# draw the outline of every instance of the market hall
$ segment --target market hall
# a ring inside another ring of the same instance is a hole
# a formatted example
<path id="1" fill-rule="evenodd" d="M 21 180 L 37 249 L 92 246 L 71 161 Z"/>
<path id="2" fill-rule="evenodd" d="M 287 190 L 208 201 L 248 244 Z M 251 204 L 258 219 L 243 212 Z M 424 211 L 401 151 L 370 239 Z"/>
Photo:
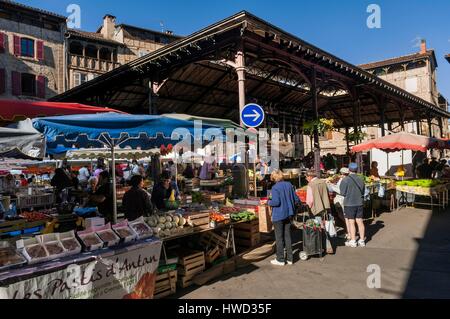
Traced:
<path id="1" fill-rule="evenodd" d="M 442 136 L 445 120 L 450 116 L 447 111 L 379 78 L 372 74 L 314 46 L 283 30 L 247 12 L 243 11 L 176 41 L 158 50 L 55 97 L 51 101 L 84 103 L 92 105 L 106 106 L 131 113 L 143 114 L 186 113 L 199 116 L 225 118 L 239 122 L 240 111 L 248 103 L 254 102 L 263 106 L 266 114 L 265 127 L 277 127 L 284 133 L 293 135 L 297 149 L 302 139 L 302 124 L 310 121 L 317 122 L 321 118 L 334 119 L 334 128 L 357 132 L 365 125 L 380 125 L 382 136 L 386 135 L 386 126 L 397 122 L 402 129 L 407 122 L 427 121 L 429 129 L 433 120 L 437 122 Z M 315 170 L 319 171 L 320 147 L 318 133 L 314 133 Z M 418 123 L 417 132 L 431 136 L 431 130 L 422 133 Z"/>
<path id="2" fill-rule="evenodd" d="M 263 106 L 266 114 L 265 128 L 279 127 L 285 133 L 295 134 L 297 143 L 302 135 L 302 124 L 322 118 L 334 119 L 336 128 L 358 131 L 361 126 L 377 124 L 384 132 L 386 124 L 395 122 L 401 125 L 409 121 L 441 119 L 449 116 L 446 111 L 396 87 L 363 70 L 317 48 L 246 12 L 241 12 L 97 78 L 51 99 L 55 102 L 73 102 L 105 107 L 136 114 L 186 113 L 195 116 L 224 118 L 239 122 L 239 113 L 247 103 L 254 102 Z M 197 231 L 206 252 L 186 250 L 178 253 L 178 282 L 183 287 L 208 281 L 217 273 L 204 272 L 205 266 L 221 261 L 209 270 L 225 273 L 237 265 L 243 259 L 221 259 L 217 257 L 231 250 L 231 255 L 236 256 L 235 243 L 250 248 L 260 243 L 260 232 L 271 229 L 266 212 L 267 198 L 249 198 L 236 200 L 231 205 L 220 192 L 215 194 L 206 192 L 207 202 L 220 202 L 224 205 L 216 212 L 197 211 L 193 214 L 170 213 L 123 224 L 109 225 L 90 225 L 98 228 L 94 230 L 57 236 L 52 234 L 21 242 L 29 260 L 45 261 L 46 251 L 87 250 L 93 253 L 84 255 L 83 264 L 106 258 L 106 264 L 99 263 L 94 273 L 114 273 L 107 268 L 109 262 L 114 263 L 111 255 L 104 257 L 98 248 L 114 249 L 118 243 L 125 244 L 137 239 L 142 241 L 125 251 L 118 249 L 119 260 L 133 260 L 151 275 L 143 275 L 135 286 L 130 284 L 125 298 L 151 298 L 154 292 L 160 297 L 172 294 L 177 271 L 171 268 L 171 256 L 166 253 L 164 244 L 157 240 L 148 240 L 150 233 L 164 225 L 169 235 L 163 232 L 161 237 L 167 237 L 165 241 L 180 239 L 192 235 L 185 230 Z M 317 129 L 315 134 L 315 170 L 319 171 L 320 144 Z M 3 293 L 8 297 L 15 287 L 14 274 L 4 274 L 0 279 L 10 283 L 12 288 Z M 107 287 L 112 284 L 104 280 L 99 284 L 110 297 L 122 292 Z M 69 259 L 62 262 L 35 273 L 44 276 L 64 265 Z M 32 267 L 19 271 L 22 278 L 33 280 L 35 274 Z M 174 186 L 170 193 L 170 209 L 178 205 L 174 199 L 176 191 Z M 166 177 L 158 187 L 172 187 L 170 179 Z M 222 186 L 206 180 L 201 187 L 205 188 Z M 161 259 L 165 261 L 162 269 L 158 268 L 159 250 L 163 252 Z M 224 228 L 228 231 L 225 237 L 216 235 Z M 134 273 L 126 273 L 115 279 L 120 280 Z M 148 256 L 143 261 L 140 257 L 142 250 Z M 89 275 L 92 270 L 83 267 L 82 271 Z M 80 291 L 91 297 L 92 291 Z M 186 214 L 193 225 L 187 225 Z M 230 236 L 239 239 L 233 240 L 230 248 Z M 162 272 L 155 277 L 156 268 Z M 156 277 L 156 285 L 149 283 Z M 142 187 L 137 182 L 134 188 Z M 128 270 L 128 265 L 120 265 Z M 228 223 L 224 223 L 227 214 Z"/>

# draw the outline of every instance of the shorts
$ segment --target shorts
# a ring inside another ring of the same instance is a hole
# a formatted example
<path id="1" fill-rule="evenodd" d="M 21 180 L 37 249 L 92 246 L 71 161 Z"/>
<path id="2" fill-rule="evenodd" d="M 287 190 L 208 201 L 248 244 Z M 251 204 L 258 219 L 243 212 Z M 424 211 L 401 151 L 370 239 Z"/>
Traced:
<path id="1" fill-rule="evenodd" d="M 363 217 L 363 206 L 345 206 L 344 210 L 344 214 L 345 218 L 350 219 L 362 219 Z"/>

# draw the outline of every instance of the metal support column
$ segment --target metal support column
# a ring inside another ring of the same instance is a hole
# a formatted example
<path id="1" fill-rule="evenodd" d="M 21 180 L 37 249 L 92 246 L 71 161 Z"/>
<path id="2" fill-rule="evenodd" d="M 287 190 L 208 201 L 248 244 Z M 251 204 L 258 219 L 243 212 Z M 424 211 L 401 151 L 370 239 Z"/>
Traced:
<path id="1" fill-rule="evenodd" d="M 316 76 L 316 72 L 315 68 L 312 68 L 311 90 L 312 98 L 312 104 L 314 121 L 317 123 L 319 120 L 318 108 L 317 95 Z M 314 169 L 318 177 L 320 176 L 320 148 L 318 128 L 316 124 L 314 127 L 313 137 L 314 139 Z"/>
<path id="2" fill-rule="evenodd" d="M 239 113 L 240 115 L 242 111 L 246 104 L 245 89 L 245 57 L 242 45 L 241 47 L 236 54 L 235 66 L 236 64 L 235 70 L 237 74 L 238 78 L 238 85 L 239 105 Z M 243 126 L 243 123 L 241 119 L 240 121 L 240 125 Z"/>
<path id="3" fill-rule="evenodd" d="M 386 135 L 385 126 L 385 102 L 383 101 L 381 101 L 380 108 L 380 114 L 381 118 L 380 121 L 381 135 L 384 136 Z"/>

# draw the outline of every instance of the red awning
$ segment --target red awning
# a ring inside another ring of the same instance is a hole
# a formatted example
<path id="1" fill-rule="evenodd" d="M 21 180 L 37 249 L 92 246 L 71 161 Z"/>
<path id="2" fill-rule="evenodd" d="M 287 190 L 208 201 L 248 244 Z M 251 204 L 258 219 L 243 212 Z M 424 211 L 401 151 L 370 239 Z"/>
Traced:
<path id="1" fill-rule="evenodd" d="M 112 112 L 123 113 L 123 112 L 109 108 L 103 107 L 97 107 L 75 103 L 65 103 L 41 101 L 8 100 L 0 100 L 0 122 L 7 123 L 15 122 L 30 118 L 54 116 L 80 114 L 97 113 Z"/>
<path id="2" fill-rule="evenodd" d="M 368 151 L 372 149 L 378 149 L 382 150 L 386 152 L 393 152 L 403 150 L 409 150 L 425 152 L 429 149 L 443 149 L 448 148 L 447 144 L 444 140 L 403 132 L 398 133 L 389 135 L 376 139 L 370 140 L 364 143 L 352 147 L 352 152 L 363 152 Z"/>

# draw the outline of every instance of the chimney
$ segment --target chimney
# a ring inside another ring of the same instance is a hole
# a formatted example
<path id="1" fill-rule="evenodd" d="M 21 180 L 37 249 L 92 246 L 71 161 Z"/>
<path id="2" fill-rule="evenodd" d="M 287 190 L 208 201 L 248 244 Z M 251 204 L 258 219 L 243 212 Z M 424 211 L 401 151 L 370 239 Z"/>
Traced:
<path id="1" fill-rule="evenodd" d="M 420 49 L 420 53 L 423 54 L 427 52 L 426 40 L 424 39 L 422 39 L 421 42 Z"/>
<path id="2" fill-rule="evenodd" d="M 104 38 L 107 39 L 113 39 L 115 29 L 116 25 L 116 17 L 112 15 L 108 14 L 104 16 L 103 21 L 103 26 L 101 32 Z"/>

